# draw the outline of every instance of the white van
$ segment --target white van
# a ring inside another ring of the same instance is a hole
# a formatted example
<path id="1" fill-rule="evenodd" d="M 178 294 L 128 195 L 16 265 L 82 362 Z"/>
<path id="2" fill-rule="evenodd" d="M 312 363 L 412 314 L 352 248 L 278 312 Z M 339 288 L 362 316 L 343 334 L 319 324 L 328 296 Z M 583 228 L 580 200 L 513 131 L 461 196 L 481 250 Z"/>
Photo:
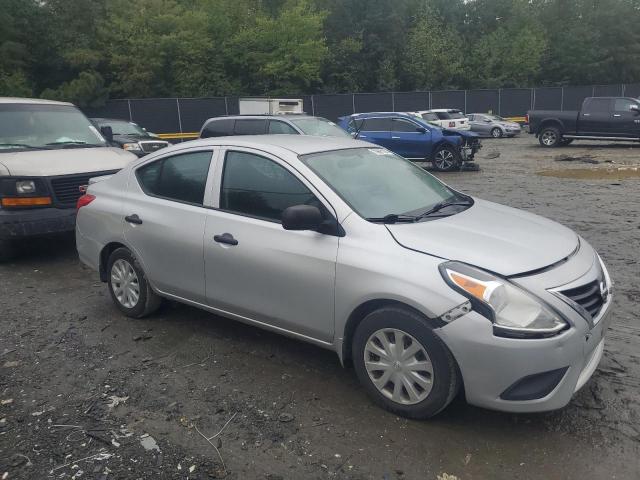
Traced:
<path id="1" fill-rule="evenodd" d="M 73 104 L 35 99 L 13 98 L 0 98 L 0 261 L 10 259 L 15 253 L 16 242 L 24 238 L 73 231 L 75 227 L 76 201 L 82 194 L 91 177 L 115 173 L 137 157 L 121 149 L 109 147 L 103 136 Z"/>

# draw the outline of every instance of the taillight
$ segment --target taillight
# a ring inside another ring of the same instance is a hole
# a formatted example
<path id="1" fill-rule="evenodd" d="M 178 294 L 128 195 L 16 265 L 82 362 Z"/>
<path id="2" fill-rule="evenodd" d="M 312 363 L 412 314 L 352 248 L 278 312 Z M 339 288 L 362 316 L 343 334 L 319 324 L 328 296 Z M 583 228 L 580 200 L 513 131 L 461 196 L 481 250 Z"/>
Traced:
<path id="1" fill-rule="evenodd" d="M 77 204 L 76 206 L 78 210 L 83 207 L 89 204 L 96 198 L 94 195 L 88 194 L 84 194 L 77 200 Z"/>

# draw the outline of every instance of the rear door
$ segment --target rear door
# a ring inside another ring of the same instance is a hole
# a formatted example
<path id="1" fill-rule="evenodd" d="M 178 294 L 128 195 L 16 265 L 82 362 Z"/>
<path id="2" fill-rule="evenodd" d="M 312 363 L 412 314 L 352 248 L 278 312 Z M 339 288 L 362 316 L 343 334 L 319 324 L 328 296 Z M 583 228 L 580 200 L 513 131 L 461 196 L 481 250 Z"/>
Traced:
<path id="1" fill-rule="evenodd" d="M 487 116 L 481 115 L 476 114 L 471 116 L 470 123 L 472 131 L 476 132 L 483 135 L 489 135 L 492 128 L 492 122 Z"/>
<path id="2" fill-rule="evenodd" d="M 206 217 L 205 200 L 208 193 L 217 152 L 209 147 L 191 149 L 173 154 L 144 164 L 131 172 L 128 188 L 128 198 L 124 212 L 124 237 L 141 263 L 153 286 L 162 292 L 201 303 L 205 301 L 203 253 L 203 239 Z"/>
<path id="3" fill-rule="evenodd" d="M 422 132 L 418 131 L 419 125 L 407 119 L 401 118 L 393 118 L 392 123 L 391 146 L 390 150 L 408 159 L 423 160 L 426 158 L 427 146 L 430 140 L 430 132 Z"/>
<path id="4" fill-rule="evenodd" d="M 594 97 L 585 99 L 582 109 L 579 114 L 578 130 L 579 134 L 589 136 L 612 136 L 612 98 Z"/>
<path id="5" fill-rule="evenodd" d="M 640 103 L 634 99 L 624 98 L 616 98 L 613 102 L 613 108 L 610 127 L 612 135 L 624 137 L 640 138 L 640 111 L 636 109 L 640 107 Z"/>
<path id="6" fill-rule="evenodd" d="M 391 117 L 376 117 L 372 118 L 365 118 L 357 138 L 377 144 L 389 149 L 392 150 L 391 139 L 392 121 Z"/>

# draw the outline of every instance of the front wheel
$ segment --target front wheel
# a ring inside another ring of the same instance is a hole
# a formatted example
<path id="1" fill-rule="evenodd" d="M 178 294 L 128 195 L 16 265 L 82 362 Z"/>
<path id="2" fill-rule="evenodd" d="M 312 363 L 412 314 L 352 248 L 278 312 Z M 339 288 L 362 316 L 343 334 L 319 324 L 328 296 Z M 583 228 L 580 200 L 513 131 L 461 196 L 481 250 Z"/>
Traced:
<path id="1" fill-rule="evenodd" d="M 161 299 L 151 288 L 147 280 L 146 276 L 139 263 L 128 248 L 118 248 L 109 257 L 107 266 L 109 290 L 113 301 L 119 310 L 127 316 L 134 318 L 141 318 L 150 314 L 157 310 L 161 303 Z"/>
<path id="2" fill-rule="evenodd" d="M 503 132 L 502 131 L 499 127 L 496 127 L 491 130 L 491 136 L 494 138 L 500 138 L 503 136 Z"/>
<path id="3" fill-rule="evenodd" d="M 558 128 L 554 127 L 546 127 L 540 132 L 539 137 L 539 142 L 542 146 L 550 148 L 556 147 L 562 145 L 562 137 L 560 132 Z"/>
<path id="4" fill-rule="evenodd" d="M 455 361 L 448 349 L 423 318 L 417 313 L 410 310 L 392 306 L 382 308 L 367 315 L 358 326 L 355 333 L 352 346 L 354 367 L 360 381 L 373 400 L 382 407 L 398 415 L 410 418 L 423 419 L 432 417 L 445 408 L 457 394 L 460 386 L 460 381 Z"/>
<path id="5" fill-rule="evenodd" d="M 432 162 L 434 169 L 438 171 L 450 171 L 459 170 L 461 161 L 459 153 L 453 148 L 447 145 L 444 145 L 439 147 L 433 155 Z"/>

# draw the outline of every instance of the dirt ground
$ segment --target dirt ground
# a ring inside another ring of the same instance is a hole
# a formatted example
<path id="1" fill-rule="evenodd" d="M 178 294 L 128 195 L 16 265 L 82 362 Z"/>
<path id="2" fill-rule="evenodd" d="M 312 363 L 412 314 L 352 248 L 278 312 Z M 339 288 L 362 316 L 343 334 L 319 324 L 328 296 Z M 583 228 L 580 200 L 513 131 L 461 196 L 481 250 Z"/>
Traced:
<path id="1" fill-rule="evenodd" d="M 441 174 L 445 182 L 470 194 L 541 214 L 575 229 L 598 249 L 611 271 L 615 285 L 614 316 L 602 362 L 596 374 L 565 409 L 552 413 L 520 415 L 498 413 L 469 406 L 460 398 L 432 421 L 409 421 L 380 410 L 369 401 L 351 369 L 343 369 L 334 353 L 180 305 L 170 304 L 149 319 L 134 321 L 121 316 L 113 306 L 103 283 L 78 262 L 72 238 L 26 242 L 21 257 L 0 267 L 0 479 L 202 479 L 217 478 L 240 479 L 640 479 L 640 333 L 637 310 L 640 300 L 640 179 L 631 166 L 640 164 L 640 147 L 579 144 L 548 151 L 526 133 L 522 138 L 486 140 L 478 161 L 482 171 Z"/>

